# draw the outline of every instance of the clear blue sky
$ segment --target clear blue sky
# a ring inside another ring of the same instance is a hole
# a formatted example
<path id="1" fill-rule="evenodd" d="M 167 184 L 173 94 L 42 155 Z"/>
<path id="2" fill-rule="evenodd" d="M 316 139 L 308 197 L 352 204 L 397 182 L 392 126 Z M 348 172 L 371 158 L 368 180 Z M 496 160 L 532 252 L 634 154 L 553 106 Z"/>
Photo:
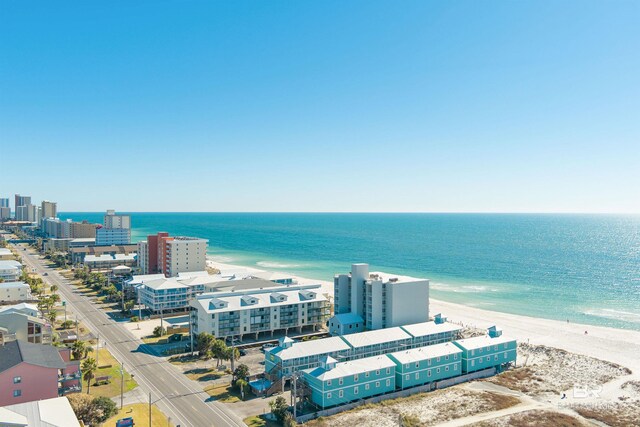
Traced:
<path id="1" fill-rule="evenodd" d="M 16 192 L 57 201 L 62 211 L 86 211 L 113 208 L 123 211 L 387 211 L 640 212 L 640 2 L 636 1 L 322 1 L 197 2 L 193 1 L 28 2 L 4 0 L 0 5 L 0 196 L 11 197 Z"/>

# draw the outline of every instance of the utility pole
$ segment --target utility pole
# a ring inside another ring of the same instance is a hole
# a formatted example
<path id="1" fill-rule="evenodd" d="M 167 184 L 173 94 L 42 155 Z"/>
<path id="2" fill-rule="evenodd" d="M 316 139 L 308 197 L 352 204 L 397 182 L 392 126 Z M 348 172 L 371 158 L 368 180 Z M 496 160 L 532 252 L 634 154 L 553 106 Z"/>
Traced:
<path id="1" fill-rule="evenodd" d="M 121 366 L 120 372 L 121 374 L 121 404 L 120 408 L 122 411 L 123 406 L 123 402 L 124 384 L 124 364 L 122 361 Z"/>
<path id="2" fill-rule="evenodd" d="M 100 338 L 100 334 L 98 333 L 97 337 L 96 354 L 96 366 L 99 367 L 99 358 Z"/>
<path id="3" fill-rule="evenodd" d="M 65 325 L 66 327 L 67 317 L 67 312 L 66 301 L 62 301 L 62 304 L 64 308 L 64 319 Z"/>

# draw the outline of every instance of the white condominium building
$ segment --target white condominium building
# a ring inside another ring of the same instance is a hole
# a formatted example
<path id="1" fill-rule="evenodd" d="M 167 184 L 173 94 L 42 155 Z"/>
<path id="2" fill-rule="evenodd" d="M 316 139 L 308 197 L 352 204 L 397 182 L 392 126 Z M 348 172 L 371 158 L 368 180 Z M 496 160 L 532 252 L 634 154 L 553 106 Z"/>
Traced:
<path id="1" fill-rule="evenodd" d="M 103 221 L 103 227 L 96 230 L 96 246 L 125 245 L 130 244 L 131 240 L 131 221 L 129 215 L 124 215 L 116 214 L 114 210 L 107 210 L 106 214 Z"/>
<path id="2" fill-rule="evenodd" d="M 188 303 L 192 308 L 191 315 L 194 333 L 208 332 L 219 338 L 234 337 L 242 338 L 246 334 L 255 334 L 256 340 L 261 332 L 273 336 L 274 331 L 285 331 L 296 330 L 300 333 L 305 326 L 316 330 L 324 326 L 330 314 L 330 303 L 322 293 L 320 285 L 288 285 L 257 289 L 249 289 L 231 292 L 215 292 L 198 295 Z"/>
<path id="3" fill-rule="evenodd" d="M 329 326 L 331 334 L 344 334 L 385 328 L 428 321 L 429 289 L 429 279 L 398 278 L 394 277 L 384 278 L 381 273 L 369 273 L 369 265 L 363 263 L 353 264 L 351 273 L 336 275 L 334 279 L 334 302 L 335 316 L 330 319 Z"/>
<path id="4" fill-rule="evenodd" d="M 177 276 L 180 273 L 202 271 L 206 269 L 206 256 L 208 240 L 206 239 L 191 237 L 178 236 L 165 241 L 166 252 L 163 254 L 162 271 L 167 277 Z"/>

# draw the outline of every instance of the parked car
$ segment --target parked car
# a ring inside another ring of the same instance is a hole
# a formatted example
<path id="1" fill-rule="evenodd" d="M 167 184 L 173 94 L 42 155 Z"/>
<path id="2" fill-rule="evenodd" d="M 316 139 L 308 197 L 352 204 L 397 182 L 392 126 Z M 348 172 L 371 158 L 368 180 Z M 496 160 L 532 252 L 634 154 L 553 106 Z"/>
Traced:
<path id="1" fill-rule="evenodd" d="M 246 356 L 247 353 L 246 352 L 244 349 L 240 349 L 238 350 L 241 357 L 242 356 Z"/>

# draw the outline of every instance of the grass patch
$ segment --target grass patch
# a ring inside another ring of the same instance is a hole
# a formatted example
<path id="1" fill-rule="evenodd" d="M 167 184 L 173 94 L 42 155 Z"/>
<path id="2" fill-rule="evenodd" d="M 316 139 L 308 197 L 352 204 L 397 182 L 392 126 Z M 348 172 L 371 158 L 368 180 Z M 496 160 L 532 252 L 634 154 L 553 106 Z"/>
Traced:
<path id="1" fill-rule="evenodd" d="M 232 403 L 240 401 L 241 397 L 238 391 L 234 388 L 227 384 L 217 385 L 205 388 L 205 392 L 218 401 L 224 403 Z"/>
<path id="2" fill-rule="evenodd" d="M 99 349 L 99 367 L 94 374 L 94 378 L 106 376 L 110 376 L 110 383 L 101 385 L 94 385 L 95 379 L 92 382 L 90 389 L 90 395 L 97 396 L 114 397 L 119 395 L 121 391 L 121 382 L 120 365 L 107 349 Z M 137 383 L 125 369 L 124 377 L 125 381 L 124 388 L 125 393 L 137 387 Z M 84 381 L 83 387 L 86 392 L 86 381 Z M 95 352 L 90 355 L 95 358 Z"/>
<path id="3" fill-rule="evenodd" d="M 102 426 L 107 427 L 113 427 L 119 419 L 130 417 L 134 418 L 135 427 L 149 427 L 148 404 L 139 404 L 125 405 L 122 410 L 119 410 L 118 414 L 105 421 Z M 168 418 L 154 405 L 152 405 L 151 418 L 152 426 L 174 426 L 174 423 L 169 424 Z"/>
<path id="4" fill-rule="evenodd" d="M 598 421 L 612 427 L 623 427 L 640 425 L 640 408 L 637 404 L 616 402 L 609 405 L 604 405 L 600 407 L 578 406 L 573 408 L 576 412 L 585 418 Z"/>
<path id="5" fill-rule="evenodd" d="M 166 344 L 168 339 L 167 335 L 159 337 L 156 337 L 151 335 L 149 336 L 143 337 L 142 341 L 147 344 L 152 344 L 150 345 L 157 344 Z"/>
<path id="6" fill-rule="evenodd" d="M 555 427 L 583 427 L 587 425 L 582 421 L 572 416 L 556 412 L 541 410 L 531 410 L 488 421 L 484 421 L 470 425 L 473 427 L 491 427 L 498 426 L 521 427 L 554 426 Z"/>
<path id="7" fill-rule="evenodd" d="M 280 427 L 280 424 L 263 418 L 260 416 L 251 416 L 244 419 L 243 420 L 243 421 L 247 426 L 252 427 Z"/>
<path id="8" fill-rule="evenodd" d="M 225 373 L 212 368 L 211 369 L 203 368 L 195 368 L 197 369 L 192 369 L 184 372 L 187 376 L 189 378 L 196 381 L 209 381 L 218 379 L 225 375 Z"/>
<path id="9" fill-rule="evenodd" d="M 187 354 L 187 355 L 172 356 L 167 360 L 171 363 L 178 366 L 191 363 L 192 363 L 203 360 L 197 355 L 197 351 L 193 356 Z"/>

